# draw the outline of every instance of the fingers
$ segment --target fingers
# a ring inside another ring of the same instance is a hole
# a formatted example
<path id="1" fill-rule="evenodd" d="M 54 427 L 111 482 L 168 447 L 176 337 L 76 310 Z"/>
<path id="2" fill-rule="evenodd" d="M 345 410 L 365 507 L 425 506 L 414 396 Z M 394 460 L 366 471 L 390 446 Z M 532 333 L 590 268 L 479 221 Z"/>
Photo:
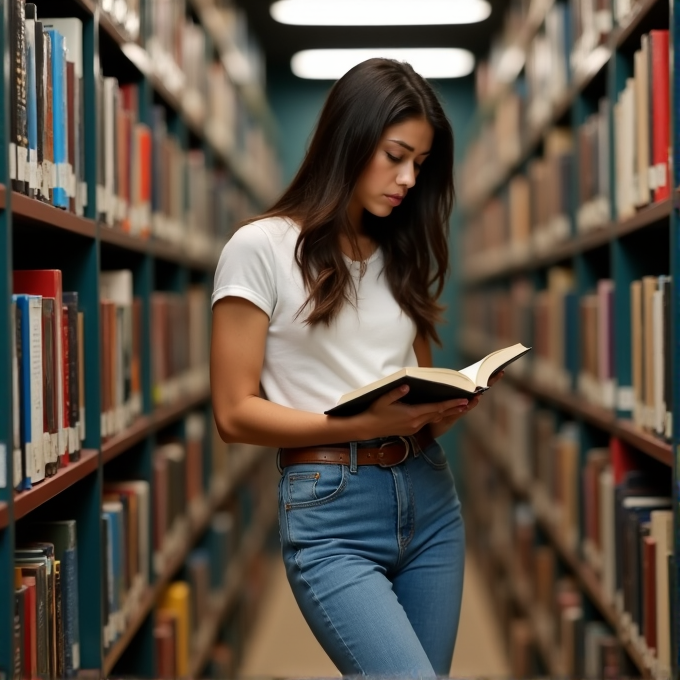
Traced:
<path id="1" fill-rule="evenodd" d="M 378 401 L 383 403 L 387 405 L 397 402 L 407 394 L 409 390 L 409 385 L 403 385 L 392 390 L 381 397 Z"/>

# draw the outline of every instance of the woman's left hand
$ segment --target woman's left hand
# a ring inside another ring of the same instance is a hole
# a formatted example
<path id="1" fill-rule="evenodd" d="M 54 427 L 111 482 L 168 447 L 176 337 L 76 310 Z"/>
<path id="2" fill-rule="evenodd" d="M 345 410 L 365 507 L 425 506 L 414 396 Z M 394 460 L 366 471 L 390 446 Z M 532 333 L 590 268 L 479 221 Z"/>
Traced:
<path id="1" fill-rule="evenodd" d="M 468 401 L 466 407 L 460 408 L 456 408 L 442 414 L 442 419 L 431 422 L 430 426 L 432 434 L 435 438 L 440 436 L 450 429 L 455 423 L 467 413 L 473 409 L 479 404 L 482 394 L 478 394 Z M 488 379 L 489 388 L 504 376 L 504 372 L 502 371 Z"/>

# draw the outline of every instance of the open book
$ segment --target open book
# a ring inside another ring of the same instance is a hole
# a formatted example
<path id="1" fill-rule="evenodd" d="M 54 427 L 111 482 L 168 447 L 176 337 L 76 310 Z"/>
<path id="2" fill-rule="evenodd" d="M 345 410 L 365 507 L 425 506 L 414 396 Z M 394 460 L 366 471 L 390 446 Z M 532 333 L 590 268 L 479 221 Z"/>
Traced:
<path id="1" fill-rule="evenodd" d="M 410 385 L 409 391 L 400 401 L 411 404 L 431 403 L 453 399 L 469 398 L 488 389 L 488 379 L 525 354 L 531 349 L 519 343 L 491 353 L 476 363 L 458 371 L 450 369 L 438 368 L 407 367 L 358 389 L 343 395 L 332 409 L 325 411 L 326 415 L 341 416 L 351 416 L 360 413 L 369 407 L 371 403 L 384 394 L 404 384 Z"/>

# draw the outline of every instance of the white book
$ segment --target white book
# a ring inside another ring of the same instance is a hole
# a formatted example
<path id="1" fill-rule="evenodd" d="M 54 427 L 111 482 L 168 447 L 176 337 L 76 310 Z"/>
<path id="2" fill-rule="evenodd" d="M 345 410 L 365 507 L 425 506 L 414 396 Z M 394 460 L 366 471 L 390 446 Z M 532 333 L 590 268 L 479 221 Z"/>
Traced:
<path id="1" fill-rule="evenodd" d="M 665 428 L 666 407 L 664 397 L 664 357 L 663 334 L 663 301 L 664 295 L 662 277 L 660 277 L 660 288 L 654 292 L 652 313 L 653 317 L 653 338 L 654 392 L 653 396 L 654 414 L 654 429 L 657 434 L 663 435 Z"/>
<path id="2" fill-rule="evenodd" d="M 104 179 L 104 195 L 103 199 L 105 204 L 106 222 L 110 227 L 114 224 L 115 212 L 114 200 L 115 192 L 115 136 L 116 116 L 115 103 L 117 98 L 118 82 L 116 78 L 106 77 L 104 81 L 104 109 L 103 113 L 104 123 L 104 152 L 105 156 Z"/>
<path id="3" fill-rule="evenodd" d="M 671 510 L 656 510 L 651 513 L 651 530 L 650 535 L 656 540 L 656 554 L 655 558 L 656 572 L 656 604 L 657 626 L 657 677 L 669 677 L 671 666 L 670 598 L 669 589 L 668 556 L 673 550 L 673 514 Z"/>
<path id="4" fill-rule="evenodd" d="M 31 435 L 33 462 L 33 468 L 31 478 L 32 483 L 45 479 L 45 458 L 43 442 L 43 373 L 42 350 L 42 296 L 30 296 L 29 303 L 30 372 L 31 392 Z"/>

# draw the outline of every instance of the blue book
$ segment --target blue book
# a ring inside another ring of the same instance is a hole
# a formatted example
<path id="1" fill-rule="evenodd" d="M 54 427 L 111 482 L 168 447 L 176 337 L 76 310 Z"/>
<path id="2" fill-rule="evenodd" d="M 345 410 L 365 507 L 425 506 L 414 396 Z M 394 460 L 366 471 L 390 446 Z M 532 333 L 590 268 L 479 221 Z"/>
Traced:
<path id="1" fill-rule="evenodd" d="M 26 539 L 52 543 L 54 547 L 54 553 L 55 559 L 61 561 L 62 606 L 64 629 L 64 669 L 66 678 L 76 677 L 80 668 L 79 601 L 78 592 L 78 566 L 76 524 L 76 520 L 64 520 L 60 521 L 42 522 L 30 524 L 25 529 Z"/>
<path id="2" fill-rule="evenodd" d="M 55 29 L 47 29 L 47 33 L 50 38 L 52 49 L 53 139 L 54 171 L 53 179 L 56 179 L 53 191 L 53 204 L 57 207 L 67 209 L 69 205 L 69 200 L 67 192 L 68 179 L 67 115 L 66 66 L 66 51 L 63 35 Z"/>
<path id="3" fill-rule="evenodd" d="M 12 299 L 15 304 L 16 312 L 17 359 L 18 371 L 20 434 L 22 478 L 20 489 L 27 490 L 32 488 L 31 477 L 33 459 L 31 441 L 31 375 L 30 358 L 29 295 L 13 295 Z"/>
<path id="4" fill-rule="evenodd" d="M 103 516 L 108 518 L 108 532 L 110 551 L 111 568 L 109 572 L 110 579 L 109 594 L 109 612 L 110 634 L 109 641 L 112 642 L 116 640 L 123 629 L 124 621 L 122 620 L 125 591 L 124 583 L 126 570 L 125 559 L 125 553 L 123 543 L 125 539 L 123 520 L 123 505 L 118 501 L 103 502 Z"/>

